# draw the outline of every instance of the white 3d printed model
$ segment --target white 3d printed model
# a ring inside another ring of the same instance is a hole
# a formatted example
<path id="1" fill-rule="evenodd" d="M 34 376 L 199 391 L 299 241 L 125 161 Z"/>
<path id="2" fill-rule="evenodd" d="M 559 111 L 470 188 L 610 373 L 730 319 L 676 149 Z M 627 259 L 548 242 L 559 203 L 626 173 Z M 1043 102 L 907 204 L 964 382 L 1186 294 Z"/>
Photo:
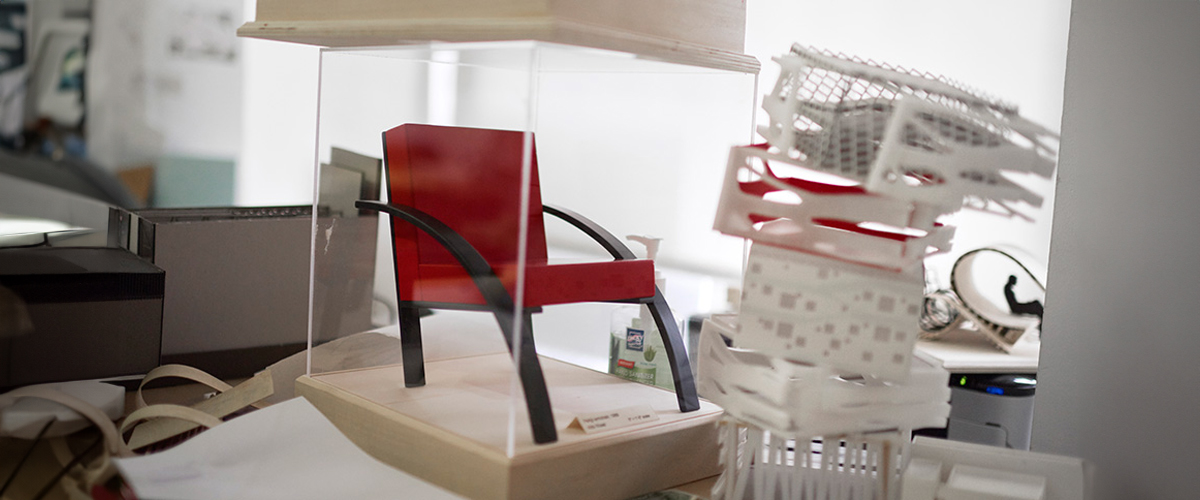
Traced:
<path id="1" fill-rule="evenodd" d="M 940 78 L 794 46 L 791 53 L 775 59 L 782 67 L 780 79 L 763 103 L 771 124 L 758 130 L 768 143 L 732 149 L 714 227 L 722 232 L 752 240 L 739 314 L 707 320 L 700 336 L 699 391 L 726 409 L 721 435 L 723 473 L 714 490 L 715 499 L 898 499 L 912 428 L 944 426 L 949 412 L 948 373 L 939 365 L 913 353 L 924 296 L 924 257 L 949 250 L 953 229 L 937 219 L 966 207 L 1022 218 L 1021 206 L 1040 206 L 1041 198 L 1007 177 L 1015 173 L 1051 177 L 1055 166 L 1054 134 L 1018 116 L 1016 109 Z"/>

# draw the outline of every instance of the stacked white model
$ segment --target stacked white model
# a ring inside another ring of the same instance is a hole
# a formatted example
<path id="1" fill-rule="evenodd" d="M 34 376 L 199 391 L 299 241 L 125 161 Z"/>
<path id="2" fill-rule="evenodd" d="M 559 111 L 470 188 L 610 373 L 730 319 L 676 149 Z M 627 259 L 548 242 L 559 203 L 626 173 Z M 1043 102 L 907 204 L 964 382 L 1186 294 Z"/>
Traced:
<path id="1" fill-rule="evenodd" d="M 796 46 L 777 60 L 783 70 L 773 92 L 763 99 L 771 123 L 758 131 L 768 142 L 732 149 L 714 228 L 751 241 L 739 314 L 707 320 L 701 335 L 699 374 L 700 394 L 726 408 L 721 437 L 723 474 L 713 492 L 717 499 L 897 499 L 912 428 L 944 426 L 949 412 L 948 372 L 914 352 L 924 297 L 924 257 L 949 250 L 954 228 L 938 222 L 939 217 L 969 207 L 1008 216 L 1022 216 L 1022 208 L 1039 206 L 1043 199 L 1006 176 L 1006 172 L 1051 177 L 1055 166 L 1054 134 L 1020 117 L 1014 107 L 980 95 L 945 79 Z"/>

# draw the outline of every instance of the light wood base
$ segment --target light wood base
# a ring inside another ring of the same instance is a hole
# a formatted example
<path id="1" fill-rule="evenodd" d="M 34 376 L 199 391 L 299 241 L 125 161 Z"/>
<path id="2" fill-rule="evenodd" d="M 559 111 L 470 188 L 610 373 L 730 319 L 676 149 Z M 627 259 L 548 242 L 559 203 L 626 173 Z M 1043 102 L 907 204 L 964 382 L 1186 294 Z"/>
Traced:
<path id="1" fill-rule="evenodd" d="M 542 357 L 559 435 L 558 442 L 542 445 L 533 444 L 523 400 L 518 400 L 514 456 L 506 455 L 511 361 L 507 354 L 492 354 L 426 363 L 428 386 L 405 389 L 400 365 L 301 377 L 296 384 L 297 393 L 307 398 L 356 444 L 380 460 L 457 493 L 476 499 L 623 499 L 709 477 L 718 473 L 716 423 L 723 410 L 703 400 L 700 411 L 679 413 L 674 393 Z M 613 410 L 636 405 L 650 406 L 660 418 L 656 421 L 589 435 L 577 427 L 569 427 L 576 415 Z"/>
<path id="2" fill-rule="evenodd" d="M 619 51 L 679 63 L 757 74 L 760 66 L 756 59 L 744 54 L 745 22 L 744 0 L 610 0 L 601 3 L 591 0 L 463 0 L 428 2 L 382 0 L 257 0 L 257 20 L 246 23 L 238 31 L 239 36 L 261 38 L 334 47 L 390 46 L 427 41 L 464 42 L 520 40 L 534 40 Z"/>

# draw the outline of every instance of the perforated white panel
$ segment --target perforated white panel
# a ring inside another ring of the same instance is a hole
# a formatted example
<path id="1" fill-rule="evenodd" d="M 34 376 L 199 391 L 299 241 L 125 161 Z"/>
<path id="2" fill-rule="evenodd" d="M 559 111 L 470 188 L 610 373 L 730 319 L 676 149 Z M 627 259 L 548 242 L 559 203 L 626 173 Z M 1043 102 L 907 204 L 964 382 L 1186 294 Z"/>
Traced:
<path id="1" fill-rule="evenodd" d="M 920 264 L 905 273 L 895 273 L 756 244 L 751 249 L 745 278 L 740 314 L 741 329 L 734 346 L 762 351 L 791 360 L 831 366 L 844 373 L 871 376 L 889 380 L 903 380 L 907 377 L 914 344 L 917 339 L 924 284 Z"/>

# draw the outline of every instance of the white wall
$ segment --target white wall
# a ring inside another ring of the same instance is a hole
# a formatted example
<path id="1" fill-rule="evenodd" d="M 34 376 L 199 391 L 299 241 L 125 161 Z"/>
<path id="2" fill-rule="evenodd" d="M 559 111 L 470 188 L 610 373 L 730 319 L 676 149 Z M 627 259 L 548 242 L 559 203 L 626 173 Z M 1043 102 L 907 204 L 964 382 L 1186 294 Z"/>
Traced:
<path id="1" fill-rule="evenodd" d="M 316 128 L 318 68 L 318 48 L 311 46 L 254 39 L 242 39 L 244 74 L 243 80 L 244 106 L 241 111 L 241 126 L 243 130 L 243 145 L 238 160 L 235 189 L 235 203 L 239 205 L 278 205 L 311 203 L 313 198 L 313 163 L 316 146 Z M 245 19 L 255 19 L 255 1 L 245 0 Z"/>
<path id="2" fill-rule="evenodd" d="M 1200 399 L 1194 393 L 1200 382 L 1200 343 L 1196 313 L 1200 298 L 1200 269 L 1195 254 L 1200 245 L 1200 204 L 1195 199 L 1200 180 L 1200 142 L 1195 128 L 1200 121 L 1200 101 L 1195 90 L 1200 79 L 1200 3 L 1193 1 L 1126 2 L 1076 0 L 1073 7 L 1067 68 L 1062 147 L 1045 321 L 1033 439 L 1034 449 L 1080 456 L 1096 463 L 1097 499 L 1196 499 L 1196 471 L 1200 463 Z"/>
<path id="3" fill-rule="evenodd" d="M 217 159 L 236 159 L 246 137 L 242 127 L 243 95 L 243 55 L 240 42 L 231 31 L 242 22 L 243 0 L 96 0 L 93 9 L 93 28 L 88 65 L 88 109 L 87 122 L 90 159 L 112 170 L 152 163 L 161 155 L 180 155 Z"/>

